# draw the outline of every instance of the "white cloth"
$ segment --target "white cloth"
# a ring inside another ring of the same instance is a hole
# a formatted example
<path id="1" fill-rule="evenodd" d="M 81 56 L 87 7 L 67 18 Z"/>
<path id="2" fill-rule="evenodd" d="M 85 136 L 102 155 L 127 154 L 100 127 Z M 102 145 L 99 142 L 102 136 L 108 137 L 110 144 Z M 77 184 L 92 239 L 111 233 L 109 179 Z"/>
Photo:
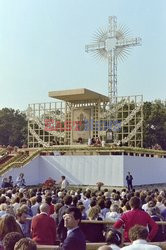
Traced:
<path id="1" fill-rule="evenodd" d="M 135 241 L 132 242 L 134 243 L 130 244 L 132 245 L 126 246 L 120 249 L 129 250 L 161 250 L 161 248 L 155 245 L 150 244 L 145 240 L 139 239 Z"/>

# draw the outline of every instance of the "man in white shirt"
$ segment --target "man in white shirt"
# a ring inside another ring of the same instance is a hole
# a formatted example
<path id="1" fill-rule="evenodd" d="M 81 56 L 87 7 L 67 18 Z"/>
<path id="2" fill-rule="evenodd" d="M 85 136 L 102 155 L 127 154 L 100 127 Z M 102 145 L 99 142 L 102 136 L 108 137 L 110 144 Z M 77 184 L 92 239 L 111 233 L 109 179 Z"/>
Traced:
<path id="1" fill-rule="evenodd" d="M 120 249 L 127 250 L 161 250 L 161 248 L 155 245 L 149 244 L 149 242 L 147 240 L 148 235 L 148 231 L 146 227 L 140 225 L 136 225 L 130 229 L 129 232 L 129 237 L 132 243 L 131 245 L 127 246 L 126 246 Z"/>
<path id="2" fill-rule="evenodd" d="M 66 190 L 69 185 L 69 182 L 67 181 L 65 176 L 61 176 L 62 181 L 61 182 L 61 190 L 65 189 Z"/>

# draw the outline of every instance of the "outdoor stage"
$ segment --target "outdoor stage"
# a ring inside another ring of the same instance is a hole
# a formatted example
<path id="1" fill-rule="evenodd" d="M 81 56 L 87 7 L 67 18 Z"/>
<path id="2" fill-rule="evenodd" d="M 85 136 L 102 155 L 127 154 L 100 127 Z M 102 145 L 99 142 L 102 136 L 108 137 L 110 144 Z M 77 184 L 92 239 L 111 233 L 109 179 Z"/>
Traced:
<path id="1" fill-rule="evenodd" d="M 82 155 L 78 153 L 74 153 L 70 155 L 66 153 L 66 155 L 55 155 L 58 153 L 56 151 L 54 155 L 43 155 L 38 156 L 23 167 L 15 168 L 11 169 L 7 172 L 1 177 L 12 175 L 14 180 L 16 179 L 20 172 L 23 172 L 25 175 L 27 185 L 36 185 L 43 182 L 50 177 L 59 182 L 61 175 L 65 175 L 68 180 L 71 184 L 78 185 L 94 185 L 98 182 L 103 182 L 107 186 L 115 186 L 122 187 L 126 185 L 126 176 L 128 171 L 131 172 L 134 179 L 133 182 L 134 185 L 154 184 L 165 183 L 166 179 L 166 160 L 165 155 L 134 153 L 127 153 L 123 150 L 106 152 L 105 150 L 106 155 L 104 155 L 104 150 L 98 150 L 99 154 L 95 153 L 92 155 L 89 154 L 90 148 L 89 151 L 84 150 Z"/>

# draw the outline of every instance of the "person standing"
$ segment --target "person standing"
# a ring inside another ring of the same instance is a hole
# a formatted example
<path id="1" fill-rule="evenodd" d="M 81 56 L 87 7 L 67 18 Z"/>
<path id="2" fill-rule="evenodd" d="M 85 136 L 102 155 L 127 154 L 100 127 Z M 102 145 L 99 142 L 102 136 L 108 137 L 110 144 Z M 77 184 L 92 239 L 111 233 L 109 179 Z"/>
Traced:
<path id="1" fill-rule="evenodd" d="M 82 217 L 80 209 L 79 209 L 75 207 L 71 207 L 65 212 L 67 213 L 63 216 L 64 220 L 64 225 L 67 229 L 67 236 L 62 246 L 62 250 L 86 250 L 86 244 L 85 237 L 81 230 L 80 231 L 79 225 L 81 221 L 81 217 Z"/>
<path id="2" fill-rule="evenodd" d="M 67 181 L 65 176 L 61 176 L 61 190 L 67 190 L 68 185 L 69 187 L 69 182 Z"/>
<path id="3" fill-rule="evenodd" d="M 130 173 L 129 171 L 128 174 L 126 177 L 127 184 L 128 188 L 129 191 L 133 189 L 132 180 L 133 182 L 133 177 Z"/>
<path id="4" fill-rule="evenodd" d="M 149 240 L 153 240 L 153 239 L 157 233 L 158 229 L 158 225 L 156 223 L 150 216 L 150 215 L 143 210 L 141 208 L 141 202 L 139 198 L 134 196 L 134 197 L 131 198 L 129 202 L 131 209 L 130 211 L 123 213 L 123 214 L 117 221 L 113 226 L 116 229 L 120 229 L 122 226 L 124 229 L 124 240 L 128 242 L 129 240 L 129 232 L 130 228 L 131 228 L 137 224 L 140 225 L 147 227 L 150 229 L 149 234 L 148 236 Z"/>
<path id="5" fill-rule="evenodd" d="M 50 208 L 48 204 L 44 203 L 40 206 L 40 210 L 41 212 L 40 214 L 33 217 L 32 222 L 31 228 L 32 234 L 32 240 L 36 242 L 36 244 L 45 245 L 54 245 L 56 241 L 56 225 L 54 219 L 49 216 L 49 210 Z"/>

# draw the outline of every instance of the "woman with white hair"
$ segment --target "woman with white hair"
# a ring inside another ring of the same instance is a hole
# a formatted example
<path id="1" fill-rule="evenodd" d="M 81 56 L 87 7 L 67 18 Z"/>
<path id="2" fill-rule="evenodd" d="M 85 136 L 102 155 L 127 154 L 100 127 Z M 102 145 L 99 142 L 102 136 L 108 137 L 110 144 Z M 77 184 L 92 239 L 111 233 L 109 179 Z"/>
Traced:
<path id="1" fill-rule="evenodd" d="M 107 212 L 106 215 L 105 220 L 106 220 L 110 221 L 114 223 L 119 219 L 121 215 L 119 211 L 119 206 L 116 204 L 112 204 L 110 208 L 110 212 Z"/>

